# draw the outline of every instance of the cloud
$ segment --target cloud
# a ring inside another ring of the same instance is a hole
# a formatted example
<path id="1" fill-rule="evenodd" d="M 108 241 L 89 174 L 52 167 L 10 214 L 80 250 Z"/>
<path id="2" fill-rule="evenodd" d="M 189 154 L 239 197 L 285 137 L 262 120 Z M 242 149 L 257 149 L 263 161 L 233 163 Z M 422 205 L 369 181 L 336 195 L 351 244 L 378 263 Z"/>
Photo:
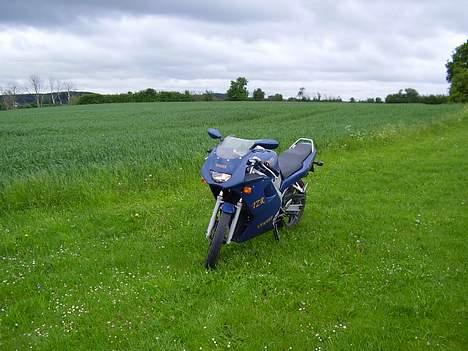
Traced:
<path id="1" fill-rule="evenodd" d="M 330 95 L 348 97 L 384 96 L 401 88 L 413 87 L 424 93 L 445 93 L 447 89 L 444 65 L 452 50 L 467 38 L 466 6 L 434 1 L 428 4 L 423 1 L 341 1 L 330 4 L 314 1 L 291 1 L 287 4 L 279 1 L 238 1 L 234 2 L 210 1 L 155 2 L 151 1 L 83 1 L 72 4 L 45 0 L 36 13 L 23 2 L 6 2 L 0 6 L 0 85 L 9 81 L 25 82 L 31 73 L 63 80 L 73 80 L 80 90 L 119 92 L 147 88 L 203 91 L 207 89 L 225 92 L 230 80 L 242 75 L 248 77 L 250 90 L 260 86 L 269 93 L 280 92 L 288 96 L 295 95 L 299 87 L 304 86 L 310 94 L 317 91 Z"/>
<path id="2" fill-rule="evenodd" d="M 244 0 L 229 1 L 209 0 L 194 1 L 190 0 L 179 0 L 175 1 L 163 0 L 154 1 L 150 0 L 82 0 L 73 2 L 58 0 L 42 0 L 39 7 L 34 1 L 5 1 L 0 6 L 0 22 L 8 23 L 50 27 L 70 25 L 74 20 L 85 17 L 113 17 L 123 15 L 131 16 L 164 15 L 218 22 L 232 22 L 239 23 L 263 20 L 276 20 L 282 18 L 289 10 L 272 2 L 265 0 L 248 1 Z"/>

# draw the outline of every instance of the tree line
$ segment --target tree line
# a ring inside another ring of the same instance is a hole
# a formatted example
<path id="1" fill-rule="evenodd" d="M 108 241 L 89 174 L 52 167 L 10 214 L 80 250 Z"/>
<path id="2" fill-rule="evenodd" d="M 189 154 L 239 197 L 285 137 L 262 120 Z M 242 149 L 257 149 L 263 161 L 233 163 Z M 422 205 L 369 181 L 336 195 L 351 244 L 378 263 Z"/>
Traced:
<path id="1" fill-rule="evenodd" d="M 76 104 L 90 104 L 113 103 L 142 102 L 179 102 L 202 101 L 220 101 L 231 100 L 235 101 L 252 100 L 258 100 L 283 101 L 283 96 L 279 93 L 266 97 L 264 92 L 260 89 L 256 89 L 253 94 L 253 97 L 248 97 L 248 94 L 245 99 L 242 97 L 233 97 L 229 91 L 226 93 L 214 93 L 213 91 L 207 90 L 202 93 L 196 93 L 185 90 L 183 93 L 175 91 L 158 91 L 151 88 L 135 92 L 130 91 L 126 93 L 116 94 L 99 94 L 93 93 L 81 95 Z M 242 80 L 246 78 L 238 78 Z"/>
<path id="2" fill-rule="evenodd" d="M 246 101 L 250 100 L 257 101 L 283 101 L 283 95 L 278 93 L 265 97 L 265 92 L 260 88 L 253 89 L 252 97 L 249 97 L 249 92 L 247 89 L 248 80 L 244 77 L 238 77 L 237 79 L 230 82 L 230 86 L 226 93 L 226 100 L 233 101 Z M 305 92 L 305 87 L 300 87 L 296 97 L 289 97 L 286 101 L 317 102 L 342 102 L 341 97 L 329 97 L 318 92 L 311 99 Z"/>
<path id="3" fill-rule="evenodd" d="M 184 93 L 167 91 L 157 91 L 151 88 L 150 88 L 136 92 L 129 92 L 121 94 L 98 94 L 94 93 L 90 94 L 85 94 L 80 97 L 77 103 L 80 104 L 91 104 L 114 103 L 143 102 L 159 102 L 192 101 L 191 95 L 187 90 Z"/>
<path id="4" fill-rule="evenodd" d="M 25 85 L 20 85 L 14 82 L 10 82 L 3 88 L 0 87 L 1 99 L 0 104 L 0 108 L 8 110 L 20 107 L 35 107 L 40 108 L 45 105 L 49 106 L 52 105 L 73 104 L 73 98 L 76 87 L 72 81 L 63 81 L 58 79 L 50 78 L 45 82 L 38 74 L 32 74 Z M 30 101 L 29 97 L 34 99 Z"/>

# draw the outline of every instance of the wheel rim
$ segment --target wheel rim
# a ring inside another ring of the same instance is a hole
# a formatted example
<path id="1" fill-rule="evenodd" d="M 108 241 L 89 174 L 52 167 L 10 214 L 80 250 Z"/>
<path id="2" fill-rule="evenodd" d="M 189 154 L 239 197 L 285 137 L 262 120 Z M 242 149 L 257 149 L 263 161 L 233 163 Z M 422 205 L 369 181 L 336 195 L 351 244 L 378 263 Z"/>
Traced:
<path id="1" fill-rule="evenodd" d="M 302 217 L 304 211 L 306 200 L 306 193 L 301 193 L 296 189 L 292 187 L 285 195 L 283 201 L 286 205 L 290 201 L 292 202 L 287 206 L 291 208 L 291 205 L 297 205 L 301 208 L 295 213 L 288 213 L 286 208 L 284 220 L 284 226 L 289 227 L 296 225 Z"/>

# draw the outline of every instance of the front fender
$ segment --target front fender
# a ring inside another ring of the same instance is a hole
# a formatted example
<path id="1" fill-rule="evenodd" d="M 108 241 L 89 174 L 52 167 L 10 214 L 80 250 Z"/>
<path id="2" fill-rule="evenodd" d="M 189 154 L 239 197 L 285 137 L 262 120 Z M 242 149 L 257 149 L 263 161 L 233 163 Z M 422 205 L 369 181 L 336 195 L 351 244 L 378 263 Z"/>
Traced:
<path id="1" fill-rule="evenodd" d="M 236 209 L 235 205 L 227 202 L 223 202 L 221 206 L 221 211 L 228 214 L 234 214 Z"/>

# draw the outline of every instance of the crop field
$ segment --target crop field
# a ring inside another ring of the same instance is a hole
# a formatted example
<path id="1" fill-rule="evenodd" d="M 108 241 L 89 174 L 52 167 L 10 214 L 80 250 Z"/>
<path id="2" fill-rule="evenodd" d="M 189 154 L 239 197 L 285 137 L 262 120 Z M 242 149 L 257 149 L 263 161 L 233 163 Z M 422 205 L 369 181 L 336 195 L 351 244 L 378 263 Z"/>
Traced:
<path id="1" fill-rule="evenodd" d="M 129 350 L 467 350 L 468 346 L 468 111 L 467 105 L 282 103 L 228 102 L 191 103 L 150 103 L 60 107 L 0 112 L 0 350 Z M 224 133 L 247 138 L 277 138 L 282 151 L 299 137 L 313 137 L 325 166 L 306 177 L 310 187 L 306 211 L 301 223 L 292 230 L 282 230 L 282 240 L 276 243 L 271 232 L 247 242 L 223 247 L 218 270 L 206 271 L 203 265 L 208 246 L 204 233 L 215 201 L 199 174 L 207 149 L 214 144 L 205 131 L 216 126 Z"/>

